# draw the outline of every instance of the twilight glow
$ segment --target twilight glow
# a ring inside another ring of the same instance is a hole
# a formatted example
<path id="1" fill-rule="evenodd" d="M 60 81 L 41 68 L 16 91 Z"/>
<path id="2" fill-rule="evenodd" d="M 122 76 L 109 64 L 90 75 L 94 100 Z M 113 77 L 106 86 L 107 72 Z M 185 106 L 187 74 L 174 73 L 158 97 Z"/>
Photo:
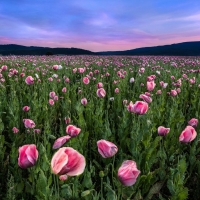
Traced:
<path id="1" fill-rule="evenodd" d="M 28 46 L 61 47 L 69 48 L 74 47 L 90 50 L 95 52 L 99 51 L 122 50 L 134 49 L 140 47 L 155 46 L 182 42 L 191 41 L 200 41 L 200 5 L 199 0 L 184 0 L 180 1 L 170 0 L 146 0 L 144 1 L 130 0 L 57 0 L 3 0 L 0 4 L 0 44 L 16 44 Z"/>

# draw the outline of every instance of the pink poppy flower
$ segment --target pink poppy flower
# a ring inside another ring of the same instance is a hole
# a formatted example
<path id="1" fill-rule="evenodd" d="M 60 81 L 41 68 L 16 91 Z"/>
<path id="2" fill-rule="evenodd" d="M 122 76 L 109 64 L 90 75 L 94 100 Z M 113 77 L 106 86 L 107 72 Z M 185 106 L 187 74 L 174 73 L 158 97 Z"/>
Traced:
<path id="1" fill-rule="evenodd" d="M 80 73 L 84 73 L 85 69 L 83 68 L 78 68 L 78 72 Z"/>
<path id="2" fill-rule="evenodd" d="M 71 137 L 67 135 L 68 136 L 64 136 L 60 137 L 55 141 L 53 145 L 53 149 L 58 149 L 59 148 L 64 144 L 71 139 Z"/>
<path id="3" fill-rule="evenodd" d="M 53 81 L 53 78 L 51 77 L 47 79 L 51 82 Z"/>
<path id="4" fill-rule="evenodd" d="M 102 139 L 102 140 L 97 141 L 98 151 L 100 153 L 103 158 L 108 158 L 114 156 L 118 151 L 118 147 L 114 144 L 113 143 Z"/>
<path id="5" fill-rule="evenodd" d="M 66 78 L 65 81 L 66 83 L 70 83 L 70 79 L 68 78 Z"/>
<path id="6" fill-rule="evenodd" d="M 119 92 L 119 88 L 115 88 L 115 93 L 118 94 Z"/>
<path id="7" fill-rule="evenodd" d="M 189 125 L 193 127 L 197 127 L 198 123 L 198 119 L 194 118 L 192 118 L 192 119 L 188 121 L 188 125 Z"/>
<path id="8" fill-rule="evenodd" d="M 99 88 L 103 88 L 103 83 L 99 82 L 97 85 L 98 90 Z"/>
<path id="9" fill-rule="evenodd" d="M 62 90 L 63 93 L 66 93 L 67 90 L 65 86 Z"/>
<path id="10" fill-rule="evenodd" d="M 155 93 L 159 95 L 163 93 L 161 92 L 163 91 L 159 90 Z"/>
<path id="11" fill-rule="evenodd" d="M 83 79 L 83 83 L 87 85 L 87 83 L 88 85 L 90 81 L 88 77 L 84 77 Z"/>
<path id="12" fill-rule="evenodd" d="M 25 73 L 21 73 L 20 76 L 20 77 L 24 77 L 25 75 Z"/>
<path id="13" fill-rule="evenodd" d="M 34 78 L 32 76 L 28 76 L 25 80 L 26 84 L 30 85 L 34 84 Z"/>
<path id="14" fill-rule="evenodd" d="M 54 96 L 53 100 L 56 101 L 58 101 L 59 97 L 58 99 L 58 96 Z"/>
<path id="15" fill-rule="evenodd" d="M 77 126 L 72 125 L 68 125 L 66 128 L 66 133 L 72 137 L 76 137 L 78 134 L 79 136 L 79 134 L 81 130 L 82 129 L 75 127 Z"/>
<path id="16" fill-rule="evenodd" d="M 151 94 L 149 92 L 145 92 L 145 96 L 146 95 L 150 97 L 151 97 Z"/>
<path id="17" fill-rule="evenodd" d="M 139 98 L 143 99 L 145 102 L 150 103 L 152 102 L 152 98 L 144 94 L 140 94 Z"/>
<path id="18" fill-rule="evenodd" d="M 51 161 L 51 168 L 54 174 L 70 176 L 76 176 L 82 174 L 84 171 L 86 164 L 84 156 L 74 149 L 70 147 L 62 147 L 55 153 Z"/>
<path id="19" fill-rule="evenodd" d="M 57 94 L 53 91 L 49 93 L 49 97 L 53 99 L 56 95 Z"/>
<path id="20" fill-rule="evenodd" d="M 147 81 L 147 90 L 149 91 L 153 91 L 153 89 L 154 89 L 156 85 L 154 81 Z"/>
<path id="21" fill-rule="evenodd" d="M 62 182 L 63 181 L 67 180 L 68 176 L 66 175 L 63 175 L 59 176 L 59 178 Z"/>
<path id="22" fill-rule="evenodd" d="M 41 132 L 40 129 L 34 129 L 34 133 L 40 134 L 39 133 Z"/>
<path id="23" fill-rule="evenodd" d="M 23 109 L 23 111 L 28 112 L 30 109 L 30 107 L 28 106 L 24 106 Z"/>
<path id="24" fill-rule="evenodd" d="M 190 142 L 196 138 L 197 134 L 195 130 L 192 126 L 187 126 L 182 132 L 180 136 L 179 137 L 179 141 L 185 143 L 186 143 Z"/>
<path id="25" fill-rule="evenodd" d="M 54 70 L 58 70 L 59 66 L 57 65 L 53 65 L 52 69 Z"/>
<path id="26" fill-rule="evenodd" d="M 182 91 L 180 90 L 182 89 L 178 88 L 176 90 L 178 94 Z"/>
<path id="27" fill-rule="evenodd" d="M 18 164 L 20 167 L 24 169 L 29 168 L 35 165 L 38 158 L 38 151 L 35 144 L 27 144 L 29 145 L 24 145 L 21 147 L 19 147 L 19 151 Z"/>
<path id="28" fill-rule="evenodd" d="M 15 127 L 14 126 L 12 130 L 14 134 L 18 133 L 20 131 Z"/>
<path id="29" fill-rule="evenodd" d="M 118 170 L 118 178 L 121 183 L 126 186 L 132 186 L 136 182 L 138 175 L 139 177 L 140 172 L 141 171 L 137 169 L 137 167 L 136 162 L 131 160 L 128 160 L 124 161 Z"/>
<path id="30" fill-rule="evenodd" d="M 172 95 L 170 96 L 174 96 L 173 97 L 177 95 L 177 91 L 175 90 L 171 90 L 170 94 Z"/>
<path id="31" fill-rule="evenodd" d="M 99 88 L 96 93 L 98 97 L 103 98 L 105 97 L 106 93 L 106 92 L 103 88 Z"/>
<path id="32" fill-rule="evenodd" d="M 134 103 L 133 105 L 132 100 L 127 107 L 127 110 L 130 112 L 142 115 L 145 114 L 148 110 L 148 103 L 147 103 L 143 101 L 136 101 L 135 105 Z"/>
<path id="33" fill-rule="evenodd" d="M 54 104 L 54 100 L 53 99 L 49 99 L 49 103 L 52 107 Z"/>
<path id="34" fill-rule="evenodd" d="M 88 99 L 84 98 L 82 99 L 81 100 L 81 104 L 83 105 L 87 105 L 87 100 Z"/>
<path id="35" fill-rule="evenodd" d="M 26 128 L 34 128 L 35 126 L 35 124 L 33 120 L 27 119 L 23 119 L 23 122 Z"/>
<path id="36" fill-rule="evenodd" d="M 169 133 L 170 129 L 171 128 L 166 128 L 162 126 L 159 126 L 158 129 L 158 135 L 163 136 L 165 136 Z"/>
<path id="37" fill-rule="evenodd" d="M 141 67 L 143 68 L 140 68 L 139 71 L 140 73 L 144 73 L 145 72 L 145 68 Z"/>
<path id="38" fill-rule="evenodd" d="M 65 116 L 65 120 L 64 118 L 66 124 L 69 124 L 71 121 L 72 120 L 68 117 L 67 119 Z"/>
<path id="39" fill-rule="evenodd" d="M 8 67 L 5 65 L 4 65 L 1 67 L 2 71 L 6 71 Z"/>

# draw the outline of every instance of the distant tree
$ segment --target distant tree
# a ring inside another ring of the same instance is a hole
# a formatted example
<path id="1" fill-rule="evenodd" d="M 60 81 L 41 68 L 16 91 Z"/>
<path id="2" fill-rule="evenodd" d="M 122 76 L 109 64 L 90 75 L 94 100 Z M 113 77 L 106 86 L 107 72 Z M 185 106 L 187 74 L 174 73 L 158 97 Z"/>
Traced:
<path id="1" fill-rule="evenodd" d="M 49 51 L 45 53 L 47 54 L 45 55 L 49 55 L 47 56 L 52 55 L 53 55 L 53 53 Z"/>

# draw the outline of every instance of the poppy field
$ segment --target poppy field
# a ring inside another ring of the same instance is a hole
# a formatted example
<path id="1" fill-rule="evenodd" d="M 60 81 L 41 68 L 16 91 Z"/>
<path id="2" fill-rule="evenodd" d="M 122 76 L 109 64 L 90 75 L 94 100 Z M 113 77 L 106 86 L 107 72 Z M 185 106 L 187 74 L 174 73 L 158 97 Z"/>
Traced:
<path id="1" fill-rule="evenodd" d="M 0 195 L 0 199 L 7 200 L 51 200 L 74 200 L 78 199 L 93 200 L 148 200 L 153 199 L 170 200 L 200 199 L 200 161 L 199 126 L 198 122 L 200 114 L 200 57 L 134 56 L 0 56 Z"/>

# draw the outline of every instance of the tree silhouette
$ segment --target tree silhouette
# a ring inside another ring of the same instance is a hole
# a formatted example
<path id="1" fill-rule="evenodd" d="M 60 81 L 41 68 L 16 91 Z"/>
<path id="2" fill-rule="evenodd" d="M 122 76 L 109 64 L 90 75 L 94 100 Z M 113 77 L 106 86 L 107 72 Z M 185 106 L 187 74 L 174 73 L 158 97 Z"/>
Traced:
<path id="1" fill-rule="evenodd" d="M 49 51 L 45 53 L 47 54 L 45 55 L 49 55 L 47 56 L 52 55 L 53 55 L 53 53 Z"/>

